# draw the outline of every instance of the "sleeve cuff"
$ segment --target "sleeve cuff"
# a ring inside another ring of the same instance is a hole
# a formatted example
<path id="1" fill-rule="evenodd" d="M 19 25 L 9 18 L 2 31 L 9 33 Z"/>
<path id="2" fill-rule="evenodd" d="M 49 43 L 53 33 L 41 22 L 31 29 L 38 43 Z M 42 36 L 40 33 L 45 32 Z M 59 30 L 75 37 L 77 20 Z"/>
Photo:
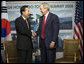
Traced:
<path id="1" fill-rule="evenodd" d="M 32 29 L 31 32 L 34 32 Z"/>
<path id="2" fill-rule="evenodd" d="M 50 42 L 54 43 L 56 42 L 52 41 Z"/>

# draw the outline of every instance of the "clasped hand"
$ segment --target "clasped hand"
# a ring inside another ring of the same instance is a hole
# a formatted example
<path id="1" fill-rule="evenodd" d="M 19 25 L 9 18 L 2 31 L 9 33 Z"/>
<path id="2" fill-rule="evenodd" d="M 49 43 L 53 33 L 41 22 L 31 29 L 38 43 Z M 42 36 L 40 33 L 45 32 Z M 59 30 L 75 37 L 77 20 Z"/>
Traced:
<path id="1" fill-rule="evenodd" d="M 36 35 L 36 34 L 32 29 L 31 33 L 32 31 L 32 37 L 35 37 Z"/>

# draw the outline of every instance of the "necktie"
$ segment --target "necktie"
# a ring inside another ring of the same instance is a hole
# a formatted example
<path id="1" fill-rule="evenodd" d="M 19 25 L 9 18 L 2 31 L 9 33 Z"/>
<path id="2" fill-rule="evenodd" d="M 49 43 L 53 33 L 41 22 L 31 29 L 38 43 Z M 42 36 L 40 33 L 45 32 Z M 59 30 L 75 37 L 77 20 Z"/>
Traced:
<path id="1" fill-rule="evenodd" d="M 44 15 L 41 27 L 41 38 L 44 39 L 44 35 L 45 25 L 45 17 Z"/>
<path id="2" fill-rule="evenodd" d="M 29 25 L 27 20 L 24 21 L 27 23 L 27 27 L 29 28 Z"/>

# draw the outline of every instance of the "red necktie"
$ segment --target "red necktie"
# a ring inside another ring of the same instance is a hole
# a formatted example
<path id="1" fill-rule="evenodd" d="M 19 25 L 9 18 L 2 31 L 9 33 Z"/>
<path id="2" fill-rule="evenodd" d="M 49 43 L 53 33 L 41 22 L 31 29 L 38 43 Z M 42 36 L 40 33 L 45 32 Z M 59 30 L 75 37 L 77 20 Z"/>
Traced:
<path id="1" fill-rule="evenodd" d="M 45 25 L 45 17 L 44 15 L 41 27 L 41 38 L 44 39 L 44 35 Z"/>

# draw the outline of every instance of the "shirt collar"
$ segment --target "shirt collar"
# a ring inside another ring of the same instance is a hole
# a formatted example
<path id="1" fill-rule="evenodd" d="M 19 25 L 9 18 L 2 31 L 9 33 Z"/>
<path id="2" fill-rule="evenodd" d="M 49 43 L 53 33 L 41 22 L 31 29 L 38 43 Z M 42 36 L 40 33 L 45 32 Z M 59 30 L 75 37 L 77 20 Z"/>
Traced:
<path id="1" fill-rule="evenodd" d="M 46 15 L 45 13 L 45 17 L 47 17 L 49 13 L 49 11 Z"/>
<path id="2" fill-rule="evenodd" d="M 25 20 L 27 19 L 23 16 L 21 17 Z"/>

